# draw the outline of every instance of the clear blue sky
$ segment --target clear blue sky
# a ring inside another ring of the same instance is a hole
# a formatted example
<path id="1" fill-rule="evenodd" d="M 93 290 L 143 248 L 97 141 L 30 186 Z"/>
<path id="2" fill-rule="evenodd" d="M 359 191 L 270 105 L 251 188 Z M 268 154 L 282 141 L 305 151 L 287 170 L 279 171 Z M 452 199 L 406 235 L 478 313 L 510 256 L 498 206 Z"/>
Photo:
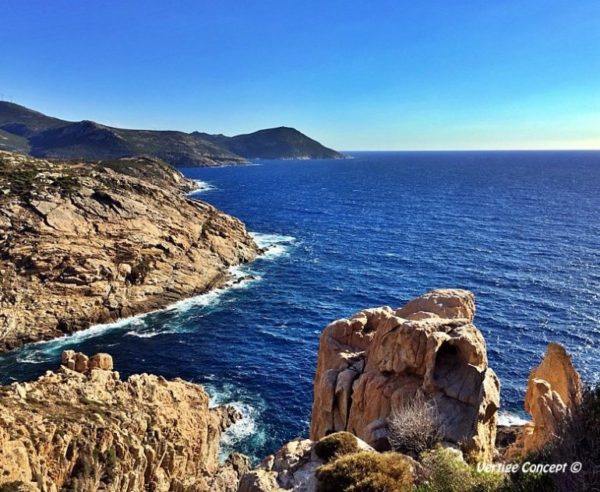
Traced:
<path id="1" fill-rule="evenodd" d="M 600 148 L 600 0 L 363 1 L 219 0 L 174 1 L 160 0 L 3 0 L 0 11 L 0 94 L 6 99 L 70 120 L 90 119 L 116 126 L 236 134 L 279 125 L 293 126 L 337 149 Z"/>

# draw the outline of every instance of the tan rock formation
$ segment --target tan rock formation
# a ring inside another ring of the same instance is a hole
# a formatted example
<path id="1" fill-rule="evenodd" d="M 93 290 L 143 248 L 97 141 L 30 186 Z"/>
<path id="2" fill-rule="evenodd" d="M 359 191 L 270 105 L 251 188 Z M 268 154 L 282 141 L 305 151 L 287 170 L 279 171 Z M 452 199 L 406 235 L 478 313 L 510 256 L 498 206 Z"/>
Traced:
<path id="1" fill-rule="evenodd" d="M 228 281 L 228 267 L 252 260 L 258 248 L 241 222 L 200 201 L 189 199 L 183 194 L 194 186 L 177 171 L 164 163 L 147 158 L 127 159 L 105 163 L 67 163 L 53 162 L 0 151 L 0 351 L 16 347 L 24 343 L 56 337 L 99 323 L 163 307 L 177 300 L 204 292 Z"/>
<path id="2" fill-rule="evenodd" d="M 248 469 L 247 458 L 235 454 L 221 467 L 218 461 L 219 441 L 224 422 L 232 417 L 224 407 L 209 409 L 207 395 L 201 387 L 178 379 L 171 381 L 147 374 L 135 375 L 122 382 L 116 372 L 93 367 L 83 373 L 74 371 L 63 365 L 57 372 L 48 372 L 34 382 L 0 387 L 0 485 L 22 481 L 31 490 L 54 492 L 63 489 L 84 492 L 100 490 L 111 491 L 236 491 L 240 476 Z M 77 354 L 67 354 L 63 361 L 77 360 Z M 105 353 L 100 359 L 108 361 Z"/>
<path id="3" fill-rule="evenodd" d="M 532 417 L 532 422 L 524 425 L 514 444 L 506 450 L 505 455 L 509 459 L 518 456 L 524 456 L 541 448 L 555 436 L 557 425 L 567 417 L 572 407 L 580 403 L 582 398 L 581 381 L 578 373 L 572 364 L 570 356 L 562 346 L 556 343 L 549 343 L 545 355 L 539 366 L 533 369 L 529 377 L 525 400 L 525 409 Z"/>
<path id="4" fill-rule="evenodd" d="M 308 439 L 297 438 L 287 443 L 276 453 L 265 458 L 258 467 L 244 475 L 240 481 L 239 492 L 280 492 L 292 490 L 296 492 L 315 492 L 317 484 L 315 473 L 318 467 L 325 462 L 317 456 L 314 449 L 316 443 Z M 354 436 L 359 450 L 364 451 L 374 451 L 372 447 Z"/>
<path id="5" fill-rule="evenodd" d="M 381 451 L 389 446 L 387 420 L 393 409 L 420 393 L 426 399 L 436 402 L 446 441 L 460 443 L 470 460 L 488 461 L 493 459 L 497 410 L 499 406 L 499 380 L 488 365 L 484 338 L 472 323 L 475 312 L 473 293 L 462 290 L 434 290 L 396 310 L 386 307 L 365 310 L 348 319 L 337 320 L 326 327 L 321 336 L 315 382 L 310 439 L 317 440 L 332 431 L 347 430 Z"/>

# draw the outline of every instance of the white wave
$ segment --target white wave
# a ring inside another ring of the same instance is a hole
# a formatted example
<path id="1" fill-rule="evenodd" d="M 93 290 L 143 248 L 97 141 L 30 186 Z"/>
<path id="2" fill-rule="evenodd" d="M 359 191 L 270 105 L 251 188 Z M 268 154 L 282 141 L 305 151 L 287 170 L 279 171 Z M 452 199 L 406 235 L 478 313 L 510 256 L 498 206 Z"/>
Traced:
<path id="1" fill-rule="evenodd" d="M 239 265 L 228 268 L 231 278 L 224 286 L 199 295 L 178 301 L 163 308 L 120 319 L 114 322 L 94 325 L 86 329 L 56 339 L 31 343 L 28 348 L 40 347 L 41 351 L 47 354 L 55 354 L 65 345 L 75 345 L 85 340 L 99 336 L 109 331 L 117 329 L 132 328 L 126 334 L 130 336 L 137 336 L 141 338 L 149 338 L 169 331 L 143 333 L 135 331 L 135 327 L 146 327 L 145 317 L 159 312 L 174 311 L 184 312 L 193 307 L 210 307 L 218 304 L 222 295 L 226 292 L 233 289 L 243 289 L 258 281 L 263 280 L 261 276 L 252 271 L 248 265 Z M 295 237 L 272 234 L 251 233 L 259 246 L 267 249 L 262 258 L 272 259 L 283 254 L 287 253 L 287 246 L 295 242 Z M 34 351 L 31 355 L 26 356 L 26 363 L 40 363 L 44 361 L 36 362 L 34 354 L 38 351 Z"/>
<path id="2" fill-rule="evenodd" d="M 236 401 L 227 403 L 227 405 L 234 407 L 241 413 L 242 418 L 230 426 L 223 434 L 221 440 L 221 444 L 223 447 L 232 448 L 242 440 L 255 434 L 257 429 L 256 417 L 258 412 L 254 407 L 246 403 Z"/>
<path id="3" fill-rule="evenodd" d="M 231 267 L 227 270 L 232 278 L 222 287 L 215 289 L 203 294 L 178 301 L 170 305 L 163 309 L 165 311 L 171 311 L 175 310 L 183 313 L 193 307 L 211 307 L 219 304 L 221 296 L 226 292 L 230 290 L 247 288 L 252 283 L 259 281 L 263 278 L 259 275 L 255 275 L 244 265 Z"/>
<path id="4" fill-rule="evenodd" d="M 38 364 L 46 362 L 46 361 L 38 351 L 31 351 L 33 352 L 23 354 L 17 357 L 17 362 L 24 364 Z"/>
<path id="5" fill-rule="evenodd" d="M 171 330 L 161 330 L 145 332 L 140 332 L 132 330 L 131 330 L 124 334 L 127 336 L 131 336 L 139 338 L 152 338 L 159 335 L 173 333 L 173 331 Z"/>
<path id="6" fill-rule="evenodd" d="M 219 459 L 223 463 L 227 457 L 239 447 L 239 443 L 246 439 L 250 438 L 256 443 L 262 443 L 266 438 L 263 428 L 261 430 L 258 423 L 260 415 L 261 401 L 257 400 L 255 405 L 241 401 L 236 396 L 235 386 L 228 384 L 218 390 L 209 383 L 204 386 L 210 397 L 209 406 L 213 408 L 217 406 L 224 405 L 232 406 L 238 410 L 242 416 L 240 420 L 231 425 L 221 436 Z"/>
<path id="7" fill-rule="evenodd" d="M 515 412 L 503 411 L 498 412 L 498 425 L 508 426 L 517 425 L 523 425 L 529 422 L 529 420 L 525 419 L 519 414 Z"/>
<path id="8" fill-rule="evenodd" d="M 296 243 L 296 238 L 292 236 L 286 235 L 271 234 L 254 232 L 250 232 L 257 245 L 265 250 L 261 257 L 261 258 L 270 260 L 289 255 L 290 247 Z"/>
<path id="9" fill-rule="evenodd" d="M 198 179 L 193 179 L 197 186 L 195 189 L 188 193 L 189 196 L 193 195 L 198 194 L 217 189 L 216 187 L 208 182 L 203 181 Z"/>
<path id="10" fill-rule="evenodd" d="M 55 339 L 37 342 L 33 343 L 27 347 L 30 349 L 38 347 L 40 351 L 46 354 L 55 354 L 63 346 L 69 344 L 75 345 L 85 340 L 99 336 L 108 331 L 133 326 L 143 326 L 145 323 L 143 318 L 159 310 L 138 314 L 133 316 L 120 319 L 114 322 L 94 325 L 86 329 Z"/>

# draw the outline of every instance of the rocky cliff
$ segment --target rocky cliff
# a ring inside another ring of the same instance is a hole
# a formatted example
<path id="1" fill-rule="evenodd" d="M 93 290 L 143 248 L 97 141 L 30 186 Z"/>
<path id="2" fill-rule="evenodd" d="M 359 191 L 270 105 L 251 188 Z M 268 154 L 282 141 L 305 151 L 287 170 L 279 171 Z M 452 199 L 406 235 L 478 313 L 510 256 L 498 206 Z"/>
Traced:
<path id="1" fill-rule="evenodd" d="M 541 449 L 556 436 L 558 426 L 569 414 L 574 406 L 579 405 L 582 399 L 581 379 L 564 347 L 555 343 L 550 343 L 543 359 L 539 366 L 533 369 L 529 377 L 525 399 L 525 410 L 532 416 L 532 421 L 523 426 L 518 432 L 515 443 L 508 448 L 505 453 L 507 458 L 524 457 L 530 453 Z"/>
<path id="2" fill-rule="evenodd" d="M 0 387 L 0 490 L 45 491 L 71 490 L 80 492 L 105 491 L 203 491 L 232 492 L 236 490 L 239 477 L 247 468 L 247 460 L 239 455 L 233 455 L 221 466 L 217 460 L 221 432 L 236 419 L 236 412 L 228 407 L 209 408 L 209 398 L 201 387 L 179 379 L 168 381 L 161 377 L 146 374 L 134 375 L 123 381 L 112 367 L 112 358 L 104 353 L 90 358 L 80 353 L 64 352 L 62 367 L 54 373 L 50 371 L 35 381 Z"/>
<path id="3" fill-rule="evenodd" d="M 390 449 L 388 420 L 394 410 L 419 397 L 434 404 L 439 414 L 439 424 L 445 441 L 460 444 L 471 460 L 478 461 L 491 461 L 495 450 L 496 415 L 499 404 L 499 380 L 488 365 L 485 342 L 481 333 L 473 324 L 475 309 L 473 293 L 462 290 L 436 290 L 416 299 L 399 309 L 386 307 L 364 310 L 349 319 L 338 320 L 326 327 L 321 336 L 315 382 L 310 437 L 316 441 L 332 431 L 349 431 L 379 450 Z"/>
<path id="4" fill-rule="evenodd" d="M 124 159 L 102 163 L 53 162 L 0 151 L 0 351 L 16 347 L 24 343 L 56 337 L 99 323 L 163 307 L 177 300 L 204 292 L 229 280 L 229 267 L 253 260 L 259 250 L 240 221 L 223 213 L 206 203 L 187 198 L 184 193 L 194 185 L 171 167 L 152 158 Z"/>

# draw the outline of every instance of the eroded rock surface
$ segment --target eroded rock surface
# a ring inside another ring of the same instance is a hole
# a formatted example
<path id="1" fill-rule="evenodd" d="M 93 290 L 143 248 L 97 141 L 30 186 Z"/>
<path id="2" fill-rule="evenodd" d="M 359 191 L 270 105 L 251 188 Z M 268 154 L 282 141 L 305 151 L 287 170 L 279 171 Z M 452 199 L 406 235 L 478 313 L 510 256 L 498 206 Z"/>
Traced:
<path id="1" fill-rule="evenodd" d="M 524 456 L 541 448 L 555 436 L 557 425 L 568 416 L 573 406 L 579 404 L 582 398 L 581 379 L 564 347 L 556 343 L 550 343 L 543 359 L 539 366 L 533 369 L 529 377 L 525 400 L 525 409 L 532 417 L 532 422 L 525 424 L 518 435 L 515 443 L 506 450 L 506 457 L 511 458 L 518 456 Z"/>
<path id="2" fill-rule="evenodd" d="M 291 491 L 298 492 L 315 492 L 317 487 L 316 470 L 325 462 L 315 454 L 315 443 L 309 439 L 298 438 L 287 443 L 274 454 L 265 458 L 259 466 L 244 475 L 240 481 L 239 492 L 276 492 Z M 357 449 L 361 451 L 375 451 L 367 443 L 353 436 L 356 441 Z"/>
<path id="3" fill-rule="evenodd" d="M 336 321 L 327 326 L 321 336 L 315 382 L 310 438 L 316 441 L 332 431 L 347 430 L 381 451 L 389 447 L 387 420 L 393 410 L 420 393 L 427 400 L 433 400 L 437 406 L 446 441 L 460 444 L 470 460 L 488 461 L 493 458 L 496 427 L 496 416 L 499 405 L 499 380 L 488 365 L 485 342 L 481 333 L 473 324 L 475 306 L 473 293 L 463 290 L 434 290 L 410 302 L 399 310 L 386 307 L 363 310 L 351 318 Z"/>
<path id="4" fill-rule="evenodd" d="M 241 222 L 206 203 L 189 199 L 183 192 L 193 189 L 193 183 L 165 163 L 148 158 L 128 159 L 102 163 L 67 163 L 53 162 L 0 151 L 0 351 L 16 347 L 24 343 L 61 336 L 94 324 L 160 308 L 180 299 L 204 292 L 227 282 L 229 267 L 255 259 L 257 247 Z"/>
<path id="5" fill-rule="evenodd" d="M 134 375 L 123 382 L 115 371 L 94 366 L 93 360 L 103 360 L 108 367 L 109 355 L 87 358 L 82 354 L 70 352 L 63 355 L 63 361 L 87 359 L 90 364 L 72 370 L 63 365 L 57 372 L 49 372 L 32 383 L 17 383 L 0 387 L 0 485 L 21 482 L 29 490 L 56 491 L 60 490 L 95 491 L 236 491 L 240 476 L 248 470 L 248 460 L 240 455 L 232 455 L 224 465 L 219 465 L 218 458 L 220 434 L 232 415 L 226 407 L 209 408 L 209 399 L 202 387 L 179 379 L 168 381 L 162 377 L 144 374 Z"/>

